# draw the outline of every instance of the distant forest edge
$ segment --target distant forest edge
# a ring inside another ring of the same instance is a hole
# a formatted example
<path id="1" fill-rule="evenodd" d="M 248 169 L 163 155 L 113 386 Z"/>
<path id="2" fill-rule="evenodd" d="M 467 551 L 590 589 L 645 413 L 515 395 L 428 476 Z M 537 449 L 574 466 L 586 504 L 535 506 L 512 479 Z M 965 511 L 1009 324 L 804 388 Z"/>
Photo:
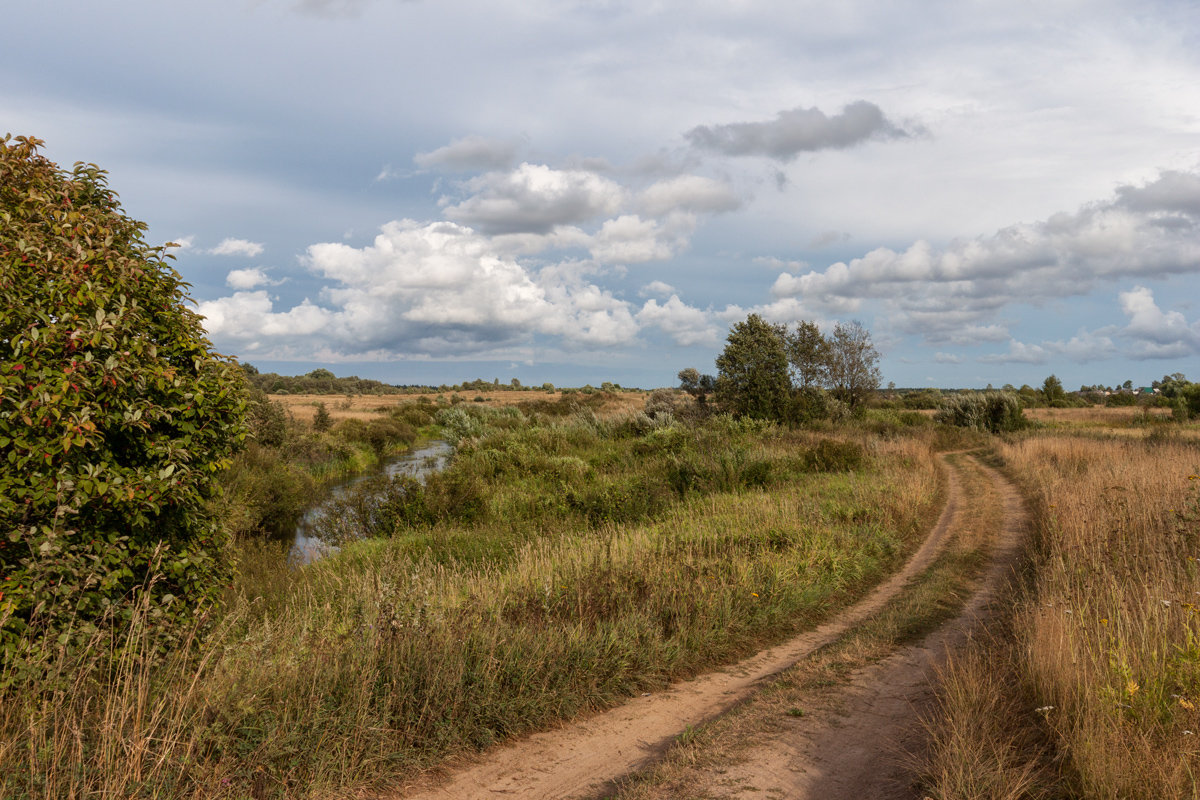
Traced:
<path id="1" fill-rule="evenodd" d="M 507 381 L 478 379 L 451 385 L 411 384 L 397 385 L 356 376 L 338 377 L 331 370 L 319 368 L 298 376 L 281 375 L 273 372 L 263 373 L 248 362 L 240 365 L 249 384 L 264 393 L 277 395 L 386 395 L 425 394 L 435 392 L 469 392 L 484 393 L 492 391 L 567 392 L 616 392 L 645 390 L 605 381 L 600 386 L 558 387 L 551 383 L 524 386 L 516 377 Z M 1174 373 L 1143 387 L 1133 386 L 1132 382 L 1109 387 L 1103 385 L 1083 386 L 1072 392 L 1065 391 L 1057 378 L 1051 375 L 1040 388 L 1006 385 L 1001 390 L 1016 393 L 1023 407 L 1073 407 L 1089 405 L 1130 406 L 1136 405 L 1168 407 L 1180 389 L 1190 383 L 1182 373 Z M 976 391 L 971 389 L 899 387 L 893 385 L 878 390 L 868 404 L 874 407 L 928 410 L 941 408 L 945 398 L 958 393 Z"/>

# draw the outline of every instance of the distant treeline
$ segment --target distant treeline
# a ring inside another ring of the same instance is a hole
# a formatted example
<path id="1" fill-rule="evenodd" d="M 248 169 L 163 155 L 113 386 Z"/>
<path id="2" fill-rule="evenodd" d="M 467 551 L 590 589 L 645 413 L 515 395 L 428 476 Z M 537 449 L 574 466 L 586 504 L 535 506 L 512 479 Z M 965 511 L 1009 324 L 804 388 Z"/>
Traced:
<path id="1" fill-rule="evenodd" d="M 525 386 L 515 377 L 505 384 L 496 379 L 489 381 L 478 379 L 451 385 L 396 385 L 354 376 L 340 378 L 327 369 L 319 368 L 301 376 L 287 376 L 274 373 L 262 373 L 251 364 L 243 363 L 242 368 L 250 385 L 268 394 L 364 395 L 420 394 L 436 392 L 472 392 L 481 393 L 504 390 L 553 392 L 558 390 L 551 382 L 533 386 Z M 640 391 L 605 381 L 598 390 L 607 392 Z M 588 394 L 597 388 L 587 385 L 578 389 L 562 389 L 566 392 L 581 391 Z"/>

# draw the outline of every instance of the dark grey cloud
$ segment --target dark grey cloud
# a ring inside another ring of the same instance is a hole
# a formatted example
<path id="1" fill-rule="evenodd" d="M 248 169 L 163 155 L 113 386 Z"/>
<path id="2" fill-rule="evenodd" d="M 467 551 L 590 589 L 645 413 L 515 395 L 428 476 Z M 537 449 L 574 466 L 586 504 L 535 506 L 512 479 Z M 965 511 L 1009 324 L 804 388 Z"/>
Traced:
<path id="1" fill-rule="evenodd" d="M 891 138 L 908 137 L 908 133 L 888 120 L 879 107 L 872 103 L 860 100 L 845 106 L 839 114 L 829 116 L 816 107 L 794 109 L 780 112 L 775 120 L 764 122 L 746 122 L 709 126 L 698 126 L 684 134 L 690 143 L 699 148 L 733 156 L 756 155 L 787 161 L 801 153 L 829 149 L 843 149 L 873 138 Z"/>
<path id="2" fill-rule="evenodd" d="M 1196 217 L 1200 216 L 1200 174 L 1175 171 L 1163 171 L 1157 180 L 1143 186 L 1123 186 L 1117 189 L 1118 205 L 1134 211 L 1151 213 L 1158 212 L 1179 213 Z"/>

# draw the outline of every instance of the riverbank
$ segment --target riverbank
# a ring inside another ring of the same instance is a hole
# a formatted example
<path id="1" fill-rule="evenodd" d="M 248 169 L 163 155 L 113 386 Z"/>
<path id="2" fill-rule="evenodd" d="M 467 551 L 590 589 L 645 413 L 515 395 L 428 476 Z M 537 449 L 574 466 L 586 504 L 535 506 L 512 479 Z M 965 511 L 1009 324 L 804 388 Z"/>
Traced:
<path id="1" fill-rule="evenodd" d="M 297 523 L 307 509 L 331 487 L 353 475 L 364 474 L 420 441 L 437 435 L 433 423 L 434 408 L 413 403 L 366 419 L 346 419 L 320 427 L 299 420 L 282 405 L 261 394 L 254 396 L 249 409 L 250 435 L 246 447 L 236 456 L 222 478 L 222 495 L 215 499 L 219 515 L 235 541 L 265 538 L 282 539 L 291 537 Z"/>
<path id="2" fill-rule="evenodd" d="M 320 558 L 347 538 L 358 538 L 370 530 L 371 520 L 364 518 L 371 516 L 384 505 L 387 493 L 396 479 L 410 479 L 423 483 L 427 475 L 445 468 L 454 449 L 443 439 L 423 439 L 403 451 L 386 458 L 369 471 L 352 476 L 325 486 L 322 498 L 309 507 L 297 522 L 287 562 L 293 566 L 304 566 Z"/>

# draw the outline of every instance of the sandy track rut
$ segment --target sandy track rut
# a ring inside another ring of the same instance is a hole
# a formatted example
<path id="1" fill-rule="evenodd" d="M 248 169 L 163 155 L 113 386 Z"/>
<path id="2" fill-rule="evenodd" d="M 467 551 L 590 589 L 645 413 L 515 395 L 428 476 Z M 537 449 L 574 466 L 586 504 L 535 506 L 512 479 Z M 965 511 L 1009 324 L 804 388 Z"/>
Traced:
<path id="1" fill-rule="evenodd" d="M 993 469 L 974 463 L 997 491 L 1002 521 L 991 539 L 991 555 L 984 574 L 958 615 L 913 645 L 900 648 L 882 660 L 856 672 L 846 686 L 817 701 L 816 713 L 809 713 L 784 736 L 773 736 L 737 756 L 737 763 L 702 772 L 697 779 L 705 784 L 704 797 L 733 798 L 808 798 L 824 800 L 913 800 L 924 796 L 915 788 L 909 763 L 926 745 L 921 717 L 933 708 L 935 676 L 953 650 L 961 647 L 994 610 L 997 599 L 1007 587 L 1030 523 L 1030 514 L 1015 487 Z"/>
<path id="2" fill-rule="evenodd" d="M 947 469 L 947 504 L 930 534 L 900 570 L 858 602 L 816 628 L 719 671 L 676 684 L 665 691 L 634 699 L 607 711 L 493 748 L 440 780 L 430 779 L 379 796 L 412 800 L 469 800 L 510 796 L 524 798 L 578 798 L 594 796 L 601 787 L 654 761 L 681 732 L 717 717 L 750 696 L 758 686 L 874 614 L 899 593 L 906 583 L 932 563 L 945 543 L 964 501 L 962 486 L 955 466 Z M 827 770 L 802 768 L 798 773 L 790 763 L 794 754 L 784 754 L 786 778 L 802 775 L 824 782 Z M 859 765 L 845 764 L 844 769 L 859 773 Z M 911 708 L 905 699 L 905 717 L 911 717 Z"/>

